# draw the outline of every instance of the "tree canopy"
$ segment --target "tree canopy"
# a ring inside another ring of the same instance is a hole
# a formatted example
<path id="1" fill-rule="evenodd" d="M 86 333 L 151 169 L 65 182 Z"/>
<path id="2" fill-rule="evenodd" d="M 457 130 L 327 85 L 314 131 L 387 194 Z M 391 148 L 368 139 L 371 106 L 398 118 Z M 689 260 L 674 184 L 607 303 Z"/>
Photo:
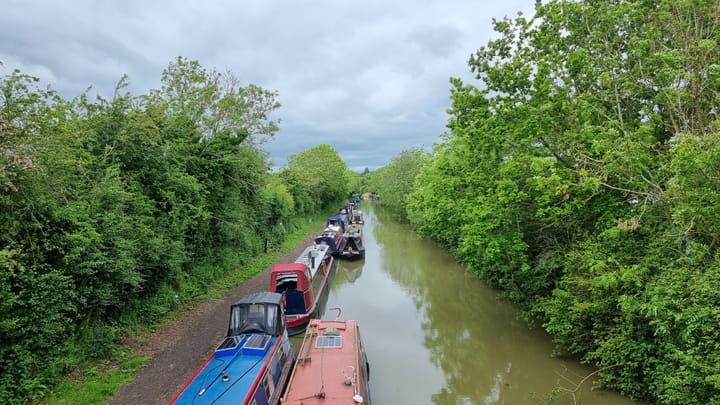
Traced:
<path id="1" fill-rule="evenodd" d="M 720 277 L 718 212 L 719 130 L 717 108 L 720 92 L 720 12 L 715 1 L 566 1 L 536 2 L 535 15 L 493 21 L 497 37 L 472 55 L 468 63 L 480 86 L 452 79 L 449 131 L 422 167 L 407 201 L 408 216 L 421 234 L 440 240 L 474 271 L 502 289 L 553 336 L 559 354 L 576 354 L 600 368 L 600 383 L 634 397 L 665 403 L 711 403 L 720 401 L 720 295 L 712 287 Z"/>
<path id="2" fill-rule="evenodd" d="M 288 156 L 288 166 L 282 169 L 280 175 L 290 186 L 291 192 L 297 200 L 313 206 L 319 202 L 323 203 L 317 208 L 326 208 L 334 206 L 345 198 L 350 190 L 348 169 L 346 164 L 340 157 L 337 151 L 327 144 L 322 144 L 293 155 Z"/>
<path id="3" fill-rule="evenodd" d="M 268 171 L 267 156 L 258 146 L 278 130 L 277 121 L 269 117 L 279 106 L 276 93 L 251 84 L 243 86 L 230 72 L 220 74 L 182 57 L 170 63 L 162 75 L 161 88 L 137 97 L 125 92 L 129 78 L 119 79 L 113 99 L 89 100 L 85 93 L 72 100 L 64 100 L 53 91 L 42 89 L 38 79 L 17 71 L 0 78 L 0 342 L 0 404 L 35 402 L 49 391 L 57 379 L 81 361 L 109 357 L 122 333 L 122 324 L 132 311 L 146 323 L 157 319 L 178 304 L 175 297 L 191 297 L 201 293 L 228 269 L 253 257 L 268 243 L 283 242 L 292 218 L 306 215 L 336 199 L 338 193 L 345 193 L 344 164 L 327 145 L 307 157 L 329 165 L 326 173 L 318 173 L 323 186 L 306 201 L 291 193 L 296 184 Z M 305 180 L 305 160 L 303 152 L 295 159 L 297 179 Z"/>

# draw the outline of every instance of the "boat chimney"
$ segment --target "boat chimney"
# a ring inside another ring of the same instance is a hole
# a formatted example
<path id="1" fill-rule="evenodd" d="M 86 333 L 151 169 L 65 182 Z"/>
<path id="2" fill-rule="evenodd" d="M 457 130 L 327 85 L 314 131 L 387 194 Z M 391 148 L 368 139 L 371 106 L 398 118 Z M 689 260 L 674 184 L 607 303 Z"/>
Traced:
<path id="1" fill-rule="evenodd" d="M 311 248 L 308 252 L 308 255 L 309 261 L 311 265 L 311 268 L 315 268 L 316 247 L 316 246 L 317 245 L 313 245 L 312 250 Z"/>

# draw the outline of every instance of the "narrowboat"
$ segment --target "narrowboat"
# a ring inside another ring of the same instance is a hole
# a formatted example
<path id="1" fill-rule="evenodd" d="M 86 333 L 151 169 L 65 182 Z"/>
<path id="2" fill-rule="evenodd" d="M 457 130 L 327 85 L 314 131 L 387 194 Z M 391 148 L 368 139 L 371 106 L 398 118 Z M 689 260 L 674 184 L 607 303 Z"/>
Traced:
<path id="1" fill-rule="evenodd" d="M 282 294 L 270 292 L 257 292 L 244 297 L 231 306 L 229 326 L 227 336 L 170 401 L 169 404 L 236 404 L 277 405 L 291 371 L 295 354 L 285 326 Z"/>
<path id="2" fill-rule="evenodd" d="M 351 214 L 350 213 L 350 217 L 349 221 L 350 225 L 364 225 L 364 216 L 362 211 L 360 210 L 353 210 Z"/>
<path id="3" fill-rule="evenodd" d="M 350 225 L 344 234 L 345 243 L 340 255 L 341 258 L 352 260 L 363 258 L 365 255 L 365 249 L 363 231 L 362 225 Z"/>
<path id="4" fill-rule="evenodd" d="M 338 227 L 333 226 L 329 226 L 320 233 L 318 235 L 314 240 L 317 245 L 326 245 L 329 249 L 329 253 L 332 255 L 337 255 L 341 252 L 344 247 L 345 241 L 344 235 L 344 231 Z"/>
<path id="5" fill-rule="evenodd" d="M 289 335 L 301 333 L 307 325 L 311 317 L 323 312 L 326 302 L 334 272 L 334 260 L 327 245 L 320 244 L 307 247 L 294 263 L 288 263 L 276 264 L 271 267 L 270 280 L 270 291 L 282 294 L 284 303 L 286 323 Z"/>
<path id="6" fill-rule="evenodd" d="M 340 214 L 348 214 L 353 210 L 355 206 L 355 202 L 351 201 L 347 202 L 344 206 L 339 209 L 338 212 Z"/>
<path id="7" fill-rule="evenodd" d="M 285 392 L 281 400 L 281 404 L 311 405 L 370 404 L 370 393 L 369 384 L 370 372 L 368 359 L 361 339 L 357 320 L 328 320 L 312 319 L 309 324 L 301 347 Z"/>
<path id="8" fill-rule="evenodd" d="M 340 214 L 338 215 L 334 215 L 327 218 L 326 223 L 326 228 L 330 228 L 344 232 L 348 223 L 348 217 L 344 214 Z"/>

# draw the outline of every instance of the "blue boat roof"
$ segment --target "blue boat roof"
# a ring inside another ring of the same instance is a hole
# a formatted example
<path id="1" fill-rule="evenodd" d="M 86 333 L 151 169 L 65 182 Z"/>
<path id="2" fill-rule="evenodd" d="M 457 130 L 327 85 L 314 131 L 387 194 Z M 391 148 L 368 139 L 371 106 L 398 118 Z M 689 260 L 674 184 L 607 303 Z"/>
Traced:
<path id="1" fill-rule="evenodd" d="M 214 355 L 209 362 L 204 365 L 200 372 L 191 382 L 173 404 L 192 404 L 196 405 L 209 404 L 240 404 L 247 396 L 252 394 L 250 390 L 254 382 L 258 378 L 264 364 L 273 352 L 272 348 L 279 337 L 264 335 L 270 337 L 267 346 L 268 350 L 247 352 L 239 350 L 234 354 L 223 356 Z M 243 339 L 238 346 L 243 346 L 253 336 L 260 335 L 244 335 Z M 227 376 L 226 382 L 223 377 L 224 372 Z"/>

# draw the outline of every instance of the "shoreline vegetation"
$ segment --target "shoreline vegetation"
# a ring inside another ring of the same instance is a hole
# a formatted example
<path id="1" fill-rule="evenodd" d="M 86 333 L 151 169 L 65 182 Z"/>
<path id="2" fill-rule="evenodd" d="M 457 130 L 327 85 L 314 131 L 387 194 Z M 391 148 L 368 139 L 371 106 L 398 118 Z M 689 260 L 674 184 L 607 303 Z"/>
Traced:
<path id="1" fill-rule="evenodd" d="M 280 107 L 277 92 L 243 84 L 231 73 L 205 69 L 198 62 L 179 57 L 163 71 L 161 88 L 139 96 L 127 93 L 128 77 L 120 78 L 113 98 L 90 100 L 87 93 L 66 101 L 36 78 L 16 70 L 0 78 L 0 216 L 0 364 L 0 404 L 20 404 L 40 402 L 68 372 L 88 374 L 103 371 L 122 360 L 127 368 L 139 367 L 142 362 L 115 348 L 118 342 L 192 299 L 213 292 L 226 269 L 250 264 L 266 249 L 286 240 L 288 233 L 308 225 L 307 218 L 334 208 L 346 199 L 359 174 L 352 173 L 334 148 L 324 143 L 287 157 L 287 165 L 276 172 L 260 145 L 278 131 L 278 121 L 269 117 Z"/>
<path id="2" fill-rule="evenodd" d="M 152 360 L 152 355 L 148 350 L 156 351 L 163 350 L 156 347 L 151 349 L 145 348 L 145 343 L 172 323 L 180 323 L 200 306 L 210 304 L 224 298 L 232 289 L 269 270 L 270 266 L 284 258 L 290 261 L 312 238 L 323 221 L 311 221 L 304 218 L 296 221 L 299 225 L 282 244 L 270 247 L 267 253 L 258 254 L 254 259 L 244 264 L 231 266 L 224 275 L 214 282 L 207 292 L 187 300 L 162 317 L 158 322 L 137 325 L 138 329 L 131 335 L 125 336 L 113 352 L 113 357 L 97 362 L 90 362 L 79 367 L 71 373 L 45 398 L 39 404 L 60 404 L 87 405 L 105 403 L 113 398 L 120 388 L 131 382 L 148 362 Z M 207 342 L 211 345 L 217 342 Z"/>
<path id="3" fill-rule="evenodd" d="M 536 2 L 534 14 L 494 19 L 495 38 L 470 55 L 468 63 L 474 79 L 451 78 L 451 103 L 446 134 L 430 151 L 408 150 L 372 174 L 371 189 L 379 194 L 382 205 L 391 206 L 422 236 L 444 245 L 458 260 L 523 310 L 523 317 L 551 334 L 557 356 L 575 357 L 597 368 L 598 385 L 638 400 L 661 404 L 720 404 L 720 198 L 720 116 L 717 111 L 720 92 L 720 11 L 717 1 L 548 1 Z"/>

